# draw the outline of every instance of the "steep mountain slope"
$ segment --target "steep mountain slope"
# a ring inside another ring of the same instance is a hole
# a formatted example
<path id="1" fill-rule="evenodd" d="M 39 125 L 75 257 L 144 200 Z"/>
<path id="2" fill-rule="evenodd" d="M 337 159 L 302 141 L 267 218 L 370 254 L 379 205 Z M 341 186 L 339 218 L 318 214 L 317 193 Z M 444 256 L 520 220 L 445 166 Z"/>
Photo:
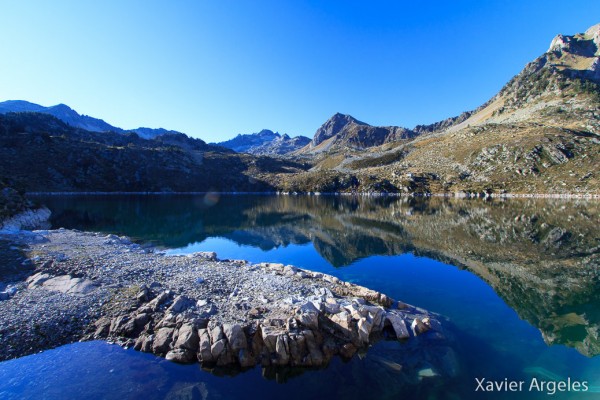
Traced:
<path id="1" fill-rule="evenodd" d="M 266 155 L 273 156 L 284 155 L 295 151 L 303 147 L 309 143 L 310 139 L 303 136 L 291 137 L 286 134 L 280 134 L 264 128 L 261 132 L 250 134 L 239 134 L 234 138 L 227 141 L 216 143 L 217 145 L 234 150 L 234 151 L 257 155 Z"/>
<path id="2" fill-rule="evenodd" d="M 311 171 L 295 177 L 288 184 L 289 191 L 318 190 L 311 186 L 344 191 L 443 192 L 457 191 L 543 193 L 600 193 L 600 46 L 600 24 L 588 29 L 585 33 L 572 36 L 557 35 L 546 53 L 530 63 L 495 96 L 477 109 L 429 126 L 418 126 L 412 131 L 415 137 L 406 141 L 390 141 L 378 147 L 342 156 L 329 148 Z M 311 145 L 322 146 L 342 130 L 341 126 L 360 126 L 359 122 L 338 116 L 321 127 Z"/>
<path id="3" fill-rule="evenodd" d="M 8 100 L 10 101 L 0 102 L 0 114 L 5 114 L 11 112 L 34 112 L 48 114 L 54 116 L 72 127 L 84 129 L 93 132 L 107 132 L 109 131 L 118 133 L 135 132 L 139 136 L 146 139 L 150 139 L 165 134 L 176 134 L 180 132 L 166 130 L 161 128 L 156 129 L 140 127 L 136 129 L 128 130 L 113 126 L 101 119 L 94 118 L 86 115 L 81 115 L 71 108 L 64 104 L 47 107 L 25 101 L 17 100 Z"/>
<path id="4" fill-rule="evenodd" d="M 349 115 L 336 113 L 317 130 L 310 144 L 299 151 L 298 154 L 312 154 L 329 151 L 348 149 L 363 149 L 381 145 L 386 143 L 414 137 L 416 133 L 405 128 L 393 126 L 385 127 L 378 127 L 370 125 L 360 121 Z"/>
<path id="5" fill-rule="evenodd" d="M 27 191 L 176 191 L 270 191 L 276 189 L 269 181 L 273 173 L 285 174 L 301 171 L 302 165 L 291 162 L 235 153 L 229 150 L 209 145 L 198 139 L 193 139 L 181 134 L 166 134 L 151 140 L 145 140 L 132 133 L 94 132 L 74 128 L 52 116 L 38 113 L 10 113 L 0 116 L 0 181 L 4 185 Z"/>

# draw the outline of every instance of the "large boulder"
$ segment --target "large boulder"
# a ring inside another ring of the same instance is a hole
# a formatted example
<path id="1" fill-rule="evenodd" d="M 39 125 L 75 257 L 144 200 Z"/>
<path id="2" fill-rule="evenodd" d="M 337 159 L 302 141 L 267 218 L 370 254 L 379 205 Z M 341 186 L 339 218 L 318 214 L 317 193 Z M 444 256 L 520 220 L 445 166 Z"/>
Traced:
<path id="1" fill-rule="evenodd" d="M 199 345 L 199 338 L 197 330 L 193 325 L 188 323 L 183 325 L 179 330 L 177 340 L 174 347 L 177 349 L 186 349 L 191 351 L 194 353 L 198 351 Z"/>

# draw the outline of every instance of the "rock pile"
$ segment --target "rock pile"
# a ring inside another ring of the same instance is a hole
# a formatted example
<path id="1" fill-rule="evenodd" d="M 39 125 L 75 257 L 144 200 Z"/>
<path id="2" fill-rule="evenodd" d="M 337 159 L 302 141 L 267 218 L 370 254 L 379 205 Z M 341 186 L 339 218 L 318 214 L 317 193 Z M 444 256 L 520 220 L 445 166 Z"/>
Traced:
<path id="1" fill-rule="evenodd" d="M 243 323 L 220 323 L 217 318 L 211 318 L 211 311 L 201 311 L 205 301 L 192 299 L 168 290 L 157 293 L 144 285 L 135 295 L 136 303 L 127 314 L 120 314 L 111 318 L 106 316 L 95 322 L 96 330 L 89 338 L 107 338 L 142 351 L 162 356 L 169 360 L 186 363 L 198 361 L 204 365 L 252 367 L 259 364 L 263 366 L 297 366 L 312 367 L 326 365 L 335 354 L 349 359 L 359 350 L 384 337 L 402 340 L 431 331 L 442 337 L 442 329 L 439 322 L 423 311 L 393 300 L 381 293 L 340 280 L 332 276 L 273 263 L 263 263 L 258 265 L 264 272 L 277 274 L 296 279 L 328 283 L 329 287 L 320 288 L 317 293 L 294 305 L 274 304 L 278 308 L 277 317 L 261 318 L 266 307 L 249 309 Z"/>

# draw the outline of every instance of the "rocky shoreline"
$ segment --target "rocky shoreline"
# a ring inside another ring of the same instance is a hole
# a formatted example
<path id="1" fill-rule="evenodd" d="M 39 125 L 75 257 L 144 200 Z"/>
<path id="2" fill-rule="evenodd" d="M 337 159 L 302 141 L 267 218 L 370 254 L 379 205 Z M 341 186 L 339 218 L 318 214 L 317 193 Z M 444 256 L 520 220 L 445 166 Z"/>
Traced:
<path id="1" fill-rule="evenodd" d="M 0 242 L 9 243 L 15 267 L 2 275 L 4 300 L 0 302 L 0 344 L 4 350 L 1 360 L 19 357 L 75 341 L 101 339 L 184 363 L 199 362 L 204 366 L 235 366 L 244 368 L 259 365 L 264 366 L 320 367 L 326 365 L 335 355 L 347 359 L 381 339 L 408 341 L 423 337 L 436 341 L 445 340 L 445 334 L 438 317 L 424 310 L 396 301 L 381 293 L 340 280 L 334 276 L 271 263 L 252 264 L 238 260 L 218 260 L 214 253 L 199 253 L 183 256 L 166 255 L 150 247 L 141 246 L 124 237 L 60 229 L 52 231 L 25 231 L 0 235 Z"/>
<path id="2" fill-rule="evenodd" d="M 460 192 L 410 192 L 406 193 L 386 192 L 284 192 L 277 191 L 253 192 L 120 192 L 122 191 L 112 192 L 83 191 L 85 192 L 28 192 L 28 196 L 78 196 L 85 195 L 102 196 L 125 195 L 148 195 L 153 196 L 158 195 L 162 196 L 183 195 L 204 195 L 209 193 L 213 193 L 221 195 L 268 195 L 291 196 L 303 195 L 316 196 L 385 196 L 408 197 L 442 197 L 472 199 L 482 198 L 487 199 L 534 198 L 557 199 L 600 199 L 600 193 L 517 193 L 505 192 L 501 193 L 487 192 L 470 192 L 466 191 Z"/>
<path id="3" fill-rule="evenodd" d="M 5 232 L 16 232 L 25 229 L 31 229 L 43 227 L 49 227 L 49 219 L 52 211 L 45 207 L 40 207 L 33 209 L 27 209 L 15 215 L 0 221 L 0 233 Z"/>

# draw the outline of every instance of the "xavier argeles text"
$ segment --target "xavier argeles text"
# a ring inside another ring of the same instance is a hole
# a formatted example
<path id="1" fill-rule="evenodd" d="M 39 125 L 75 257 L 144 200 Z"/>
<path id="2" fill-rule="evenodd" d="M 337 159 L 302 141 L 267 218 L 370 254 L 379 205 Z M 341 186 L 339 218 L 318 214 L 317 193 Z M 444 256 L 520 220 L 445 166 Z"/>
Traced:
<path id="1" fill-rule="evenodd" d="M 553 395 L 560 392 L 586 392 L 590 389 L 587 381 L 572 380 L 570 377 L 565 380 L 557 381 L 549 380 L 542 380 L 535 377 L 528 381 L 503 379 L 504 380 L 490 380 L 486 378 L 475 378 L 475 392 L 544 392 L 549 395 Z"/>

